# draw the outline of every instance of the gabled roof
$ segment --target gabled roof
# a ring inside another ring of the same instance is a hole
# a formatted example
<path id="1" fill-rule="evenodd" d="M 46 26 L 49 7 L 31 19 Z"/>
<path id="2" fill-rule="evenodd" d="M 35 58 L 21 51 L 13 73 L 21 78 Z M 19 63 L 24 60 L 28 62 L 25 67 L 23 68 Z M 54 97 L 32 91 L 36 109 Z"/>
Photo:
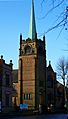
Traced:
<path id="1" fill-rule="evenodd" d="M 51 62 L 49 60 L 49 66 L 48 64 L 47 70 L 50 71 L 54 72 L 52 66 L 51 67 Z"/>

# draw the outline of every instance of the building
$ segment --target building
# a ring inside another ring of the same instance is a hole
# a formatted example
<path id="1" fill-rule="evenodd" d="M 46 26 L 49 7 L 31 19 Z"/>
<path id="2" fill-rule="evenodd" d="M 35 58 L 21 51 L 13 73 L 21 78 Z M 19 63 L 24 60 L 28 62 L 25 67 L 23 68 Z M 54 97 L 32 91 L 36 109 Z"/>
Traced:
<path id="1" fill-rule="evenodd" d="M 35 21 L 34 4 L 34 0 L 32 0 L 31 18 L 30 25 L 30 33 L 29 38 L 25 39 L 27 40 L 22 39 L 22 33 L 20 36 L 20 43 L 19 56 L 19 60 L 18 77 L 18 94 L 17 105 L 20 106 L 20 104 L 26 104 L 29 110 L 30 109 L 38 109 L 40 104 L 43 108 L 46 104 L 46 97 L 45 99 L 46 95 L 46 69 L 45 71 L 46 63 L 46 58 L 45 41 L 45 36 L 43 36 L 43 40 L 37 38 L 36 26 Z"/>
<path id="2" fill-rule="evenodd" d="M 12 85 L 13 83 L 12 94 L 12 110 L 14 111 L 18 110 L 17 109 L 16 110 L 17 106 L 16 100 L 18 96 L 17 88 L 19 87 L 17 87 L 18 81 L 18 69 L 13 69 L 12 74 L 13 74 L 13 78 Z"/>
<path id="3" fill-rule="evenodd" d="M 46 57 L 45 40 L 45 36 L 43 36 L 43 41 L 42 39 L 38 39 L 36 29 L 35 17 L 34 8 L 34 0 L 32 0 L 31 18 L 30 21 L 30 33 L 28 38 L 26 39 L 22 39 L 22 34 L 20 34 L 20 42 L 19 55 L 19 59 L 18 70 L 13 70 L 13 82 L 12 103 L 15 108 L 16 105 L 16 108 L 19 107 L 22 109 L 22 108 L 35 109 L 35 110 L 39 109 L 40 106 L 45 107 L 48 109 L 56 109 L 59 105 L 59 107 L 63 105 L 61 104 L 64 103 L 63 96 L 63 87 L 59 82 L 60 86 L 58 84 L 56 80 L 56 71 L 55 73 L 51 65 L 51 63 L 49 60 L 49 65 L 47 68 L 46 63 Z"/>
<path id="4" fill-rule="evenodd" d="M 57 80 L 56 83 L 56 111 L 59 112 L 68 112 L 68 89 L 67 85 L 65 86 L 59 82 Z"/>
<path id="5" fill-rule="evenodd" d="M 12 69 L 13 63 L 12 65 L 12 61 L 11 59 L 9 64 L 6 64 L 4 58 L 3 60 L 3 56 L 1 56 L 0 63 L 0 112 L 4 112 L 4 113 L 12 111 L 12 82 L 13 78 L 12 73 Z"/>
<path id="6" fill-rule="evenodd" d="M 65 100 L 64 89 L 64 85 L 60 83 L 57 81 L 56 82 L 57 87 L 56 100 L 56 108 L 59 112 L 60 111 L 64 110 Z M 65 88 L 65 90 L 66 90 L 66 89 Z"/>
<path id="7" fill-rule="evenodd" d="M 47 107 L 49 111 L 62 112 L 63 111 L 64 113 L 65 109 L 65 97 L 67 101 L 68 99 L 68 88 L 66 87 L 65 87 L 65 91 L 64 92 L 64 85 L 57 81 L 56 78 L 56 71 L 55 73 L 51 65 L 51 63 L 49 60 L 49 64 L 47 68 L 47 84 L 46 82 L 47 86 L 47 90 L 46 88 L 47 96 L 46 94 L 47 103 Z M 66 106 L 68 106 L 67 103 L 66 101 Z M 66 94 L 65 96 L 65 92 L 66 91 Z"/>
<path id="8" fill-rule="evenodd" d="M 56 81 L 56 71 L 55 73 L 51 65 L 51 62 L 49 60 L 49 64 L 47 68 L 47 107 L 48 109 L 51 108 L 55 109 L 56 103 L 56 93 L 57 91 L 56 86 L 57 88 Z"/>

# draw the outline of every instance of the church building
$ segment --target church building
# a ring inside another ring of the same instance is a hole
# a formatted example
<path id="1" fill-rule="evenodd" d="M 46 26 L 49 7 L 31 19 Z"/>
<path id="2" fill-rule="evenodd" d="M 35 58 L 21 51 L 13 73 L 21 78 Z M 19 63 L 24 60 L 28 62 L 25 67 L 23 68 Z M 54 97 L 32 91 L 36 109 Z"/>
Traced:
<path id="1" fill-rule="evenodd" d="M 20 34 L 20 41 L 19 56 L 19 60 L 18 77 L 18 96 L 17 105 L 24 104 L 28 105 L 28 109 L 38 109 L 40 104 L 41 105 L 44 107 L 45 107 L 46 103 L 46 97 L 45 99 L 46 95 L 46 57 L 45 40 L 45 36 L 43 36 L 43 41 L 42 39 L 38 39 L 37 37 L 36 24 L 35 19 L 34 4 L 34 0 L 32 0 L 31 19 L 30 17 L 30 33 L 28 38 L 24 40 L 23 38 L 22 40 L 22 34 Z"/>

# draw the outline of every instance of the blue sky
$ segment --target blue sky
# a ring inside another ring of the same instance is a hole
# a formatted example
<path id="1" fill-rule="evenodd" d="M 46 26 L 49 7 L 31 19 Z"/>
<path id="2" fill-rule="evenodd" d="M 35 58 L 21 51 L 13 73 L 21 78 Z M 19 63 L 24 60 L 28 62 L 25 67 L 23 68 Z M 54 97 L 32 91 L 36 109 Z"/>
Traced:
<path id="1" fill-rule="evenodd" d="M 18 64 L 19 48 L 19 37 L 21 32 L 23 36 L 23 39 L 25 39 L 29 37 L 29 26 L 30 20 L 31 4 L 31 0 L 0 0 L 0 55 L 4 55 L 3 56 L 7 64 L 12 58 L 13 64 L 13 69 L 18 68 Z M 51 63 L 54 70 L 56 71 L 56 66 L 59 58 L 61 58 L 63 56 L 67 58 L 68 56 L 68 52 L 63 50 L 67 50 L 68 48 L 68 30 L 63 29 L 59 37 L 58 36 L 60 31 L 62 27 L 57 28 L 47 33 L 46 32 L 47 30 L 55 25 L 60 21 L 62 20 L 64 16 L 62 14 L 60 18 L 60 19 L 56 21 L 57 18 L 61 12 L 62 10 L 63 12 L 65 11 L 65 7 L 67 4 L 67 2 L 62 5 L 62 7 L 60 7 L 55 10 L 51 12 L 45 17 L 43 18 L 48 11 L 50 7 L 51 4 L 52 6 L 51 0 L 48 0 L 44 5 L 43 3 L 41 7 L 41 0 L 35 0 L 35 9 L 36 27 L 38 35 L 38 39 L 39 38 L 43 39 L 42 38 L 45 32 L 46 42 L 46 49 L 47 65 L 48 65 L 50 59 L 51 61 Z M 67 27 L 66 25 L 65 27 Z"/>

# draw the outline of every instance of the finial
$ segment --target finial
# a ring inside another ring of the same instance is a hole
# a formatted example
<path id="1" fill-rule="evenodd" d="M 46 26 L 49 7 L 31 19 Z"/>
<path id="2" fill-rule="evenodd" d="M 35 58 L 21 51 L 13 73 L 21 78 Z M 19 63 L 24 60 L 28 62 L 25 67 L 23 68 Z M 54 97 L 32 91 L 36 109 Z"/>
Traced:
<path id="1" fill-rule="evenodd" d="M 22 41 L 22 34 L 20 34 L 20 45 Z"/>
<path id="2" fill-rule="evenodd" d="M 13 67 L 13 65 L 12 60 L 10 60 L 10 61 L 11 71 Z"/>
<path id="3" fill-rule="evenodd" d="M 45 34 L 43 37 L 43 41 L 45 41 Z"/>
<path id="4" fill-rule="evenodd" d="M 3 59 L 3 55 L 1 55 L 1 59 Z"/>
<path id="5" fill-rule="evenodd" d="M 20 38 L 22 41 L 22 33 L 20 33 Z"/>
<path id="6" fill-rule="evenodd" d="M 10 64 L 12 64 L 12 60 L 10 60 Z"/>
<path id="7" fill-rule="evenodd" d="M 51 65 L 51 61 L 49 61 L 49 65 Z"/>

